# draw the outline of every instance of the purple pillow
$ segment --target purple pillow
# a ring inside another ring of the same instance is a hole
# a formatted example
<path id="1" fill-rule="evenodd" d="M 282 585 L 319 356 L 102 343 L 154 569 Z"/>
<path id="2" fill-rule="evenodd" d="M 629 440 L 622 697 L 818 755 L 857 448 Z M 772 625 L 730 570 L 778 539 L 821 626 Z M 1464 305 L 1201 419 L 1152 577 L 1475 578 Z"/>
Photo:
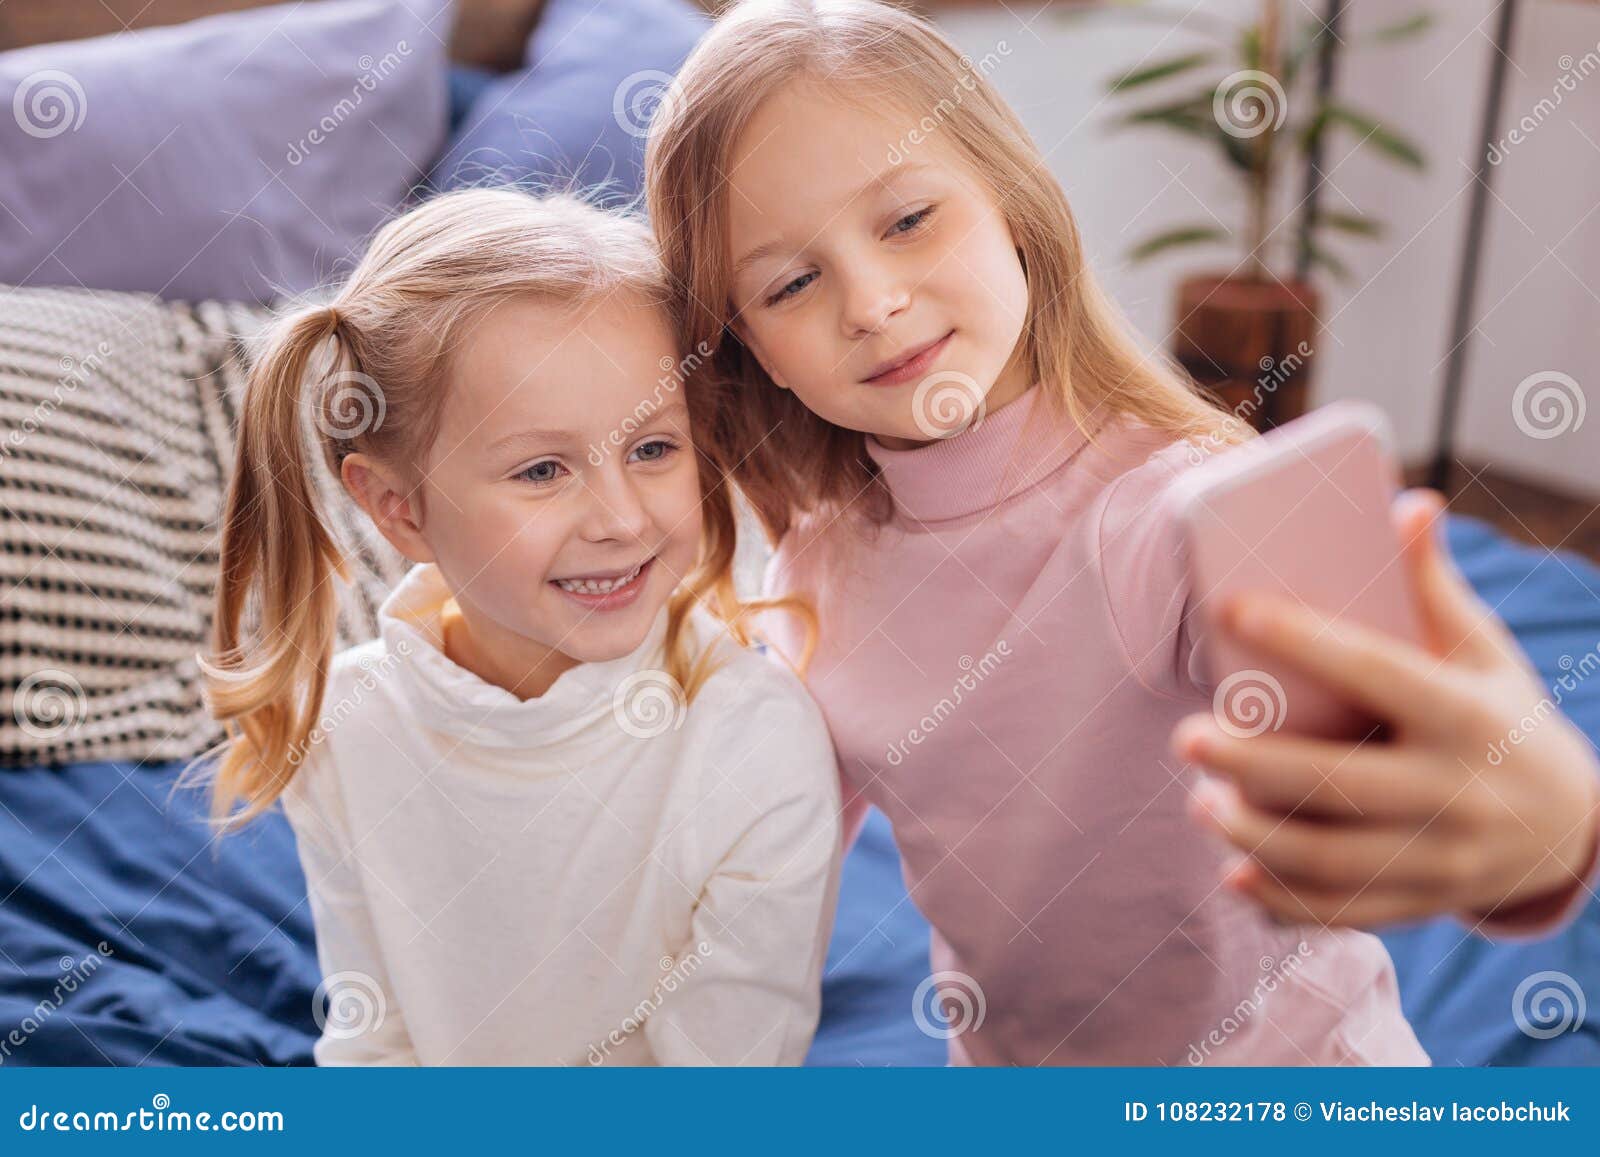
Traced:
<path id="1" fill-rule="evenodd" d="M 218 15 L 175 26 L 0 53 L 0 282 L 152 292 L 166 298 L 259 301 L 314 288 L 352 264 L 370 233 L 396 208 L 442 147 L 446 137 L 449 0 L 332 0 Z"/>
<path id="2" fill-rule="evenodd" d="M 598 201 L 611 204 L 628 203 L 640 194 L 647 125 L 668 83 L 709 26 L 709 18 L 687 0 L 547 0 L 526 47 L 524 70 L 488 81 L 469 109 L 464 124 L 435 168 L 429 183 L 442 190 L 487 184 L 518 184 L 537 190 L 574 188 L 599 192 Z"/>

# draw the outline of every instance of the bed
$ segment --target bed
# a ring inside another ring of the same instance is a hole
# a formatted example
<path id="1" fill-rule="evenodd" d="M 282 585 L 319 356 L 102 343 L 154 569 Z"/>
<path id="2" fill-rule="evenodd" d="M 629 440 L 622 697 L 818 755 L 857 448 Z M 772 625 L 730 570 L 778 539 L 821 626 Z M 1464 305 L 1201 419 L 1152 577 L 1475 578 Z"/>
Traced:
<path id="1" fill-rule="evenodd" d="M 0 805 L 15 835 L 0 843 L 0 1035 L 0 1063 L 19 1065 L 308 1065 L 317 1030 L 312 1011 L 317 976 L 313 932 L 291 831 L 276 811 L 237 837 L 213 842 L 201 821 L 202 801 L 193 789 L 176 786 L 180 763 L 100 764 L 0 772 Z M 1436 1063 L 1454 1065 L 1600 1064 L 1600 1023 L 1576 1023 L 1551 1036 L 1519 1030 L 1512 999 L 1531 976 L 1560 974 L 1571 993 L 1600 992 L 1600 903 L 1592 903 L 1577 923 L 1555 937 L 1529 943 L 1488 943 L 1448 919 L 1386 931 L 1407 1013 Z M 825 977 L 822 1021 L 808 1062 L 814 1065 L 939 1065 L 945 1043 L 919 1029 L 912 1000 L 928 969 L 926 924 L 906 895 L 893 842 L 882 817 L 874 815 L 847 860 Z M 1600 569 L 1583 560 L 1514 544 L 1479 522 L 1455 518 L 1448 529 L 1452 550 L 1477 588 L 1500 608 L 1548 679 L 1556 678 L 1600 642 Z M 1591 736 L 1600 736 L 1600 686 L 1579 685 L 1563 705 Z"/>

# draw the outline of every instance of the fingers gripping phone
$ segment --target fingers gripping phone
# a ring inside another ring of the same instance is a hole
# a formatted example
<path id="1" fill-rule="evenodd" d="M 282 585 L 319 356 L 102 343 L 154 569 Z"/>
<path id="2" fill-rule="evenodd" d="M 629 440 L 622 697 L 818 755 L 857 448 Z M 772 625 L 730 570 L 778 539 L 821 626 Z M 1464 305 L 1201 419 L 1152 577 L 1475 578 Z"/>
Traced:
<path id="1" fill-rule="evenodd" d="M 1320 684 L 1221 631 L 1215 617 L 1232 597 L 1247 592 L 1275 593 L 1326 614 L 1416 642 L 1420 640 L 1419 622 L 1390 508 L 1402 482 L 1386 418 L 1376 406 L 1341 401 L 1220 454 L 1190 471 L 1180 483 L 1181 516 L 1190 548 L 1194 608 L 1201 616 L 1201 646 L 1215 686 L 1214 707 L 1219 725 L 1237 734 L 1252 735 L 1275 730 L 1328 738 L 1358 738 L 1370 732 L 1376 722 Z"/>

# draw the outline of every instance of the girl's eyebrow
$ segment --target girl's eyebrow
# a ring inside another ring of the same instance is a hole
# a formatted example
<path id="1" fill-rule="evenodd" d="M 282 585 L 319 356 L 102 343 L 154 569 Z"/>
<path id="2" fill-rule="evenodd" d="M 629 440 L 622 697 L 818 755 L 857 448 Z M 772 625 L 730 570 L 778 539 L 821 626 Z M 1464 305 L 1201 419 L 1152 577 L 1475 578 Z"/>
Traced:
<path id="1" fill-rule="evenodd" d="M 652 420 L 670 417 L 689 417 L 688 405 L 681 401 L 676 401 L 669 404 L 657 407 L 648 416 L 641 420 L 641 424 Z"/>
<path id="2" fill-rule="evenodd" d="M 752 265 L 771 255 L 783 247 L 783 240 L 779 238 L 765 243 L 749 251 L 736 261 L 733 268 L 733 276 L 736 278 Z"/>
<path id="3" fill-rule="evenodd" d="M 889 171 L 872 174 L 847 196 L 845 204 L 849 204 L 874 187 L 886 187 L 901 178 L 921 173 L 934 167 L 931 163 L 922 161 L 903 164 L 891 164 Z M 734 263 L 732 274 L 735 279 L 750 266 L 784 248 L 784 239 L 779 237 L 764 243 L 747 252 Z"/>
<path id="4" fill-rule="evenodd" d="M 508 434 L 491 443 L 484 453 L 495 454 L 510 448 L 530 444 L 566 443 L 579 441 L 579 435 L 571 431 L 540 429 L 525 429 Z"/>
<path id="5" fill-rule="evenodd" d="M 494 455 L 506 450 L 527 445 L 576 444 L 583 442 L 585 436 L 573 431 L 531 428 L 513 432 L 493 441 L 485 451 L 486 455 Z M 683 401 L 675 401 L 665 405 L 652 405 L 643 416 L 636 412 L 629 417 L 641 426 L 654 421 L 680 417 L 688 417 L 688 407 Z"/>

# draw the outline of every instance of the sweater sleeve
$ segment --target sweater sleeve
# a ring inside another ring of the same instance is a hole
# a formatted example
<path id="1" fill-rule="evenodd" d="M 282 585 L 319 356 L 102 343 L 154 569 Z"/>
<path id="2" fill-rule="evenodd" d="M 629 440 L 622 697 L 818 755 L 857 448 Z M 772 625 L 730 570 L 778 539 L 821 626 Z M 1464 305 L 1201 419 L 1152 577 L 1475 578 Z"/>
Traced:
<path id="1" fill-rule="evenodd" d="M 1099 512 L 1096 546 L 1109 616 L 1134 677 L 1151 692 L 1171 696 L 1188 696 L 1209 685 L 1204 660 L 1203 619 L 1194 604 L 1189 551 L 1173 490 L 1178 474 L 1172 457 L 1177 451 L 1169 446 L 1109 486 Z"/>
<path id="2" fill-rule="evenodd" d="M 1564 888 L 1513 907 L 1500 907 L 1489 912 L 1467 914 L 1462 919 L 1484 935 L 1498 939 L 1525 940 L 1546 937 L 1574 921 L 1592 897 L 1600 896 L 1600 830 L 1592 836 L 1593 843 L 1587 867 Z"/>
<path id="3" fill-rule="evenodd" d="M 318 1066 L 376 1065 L 399 1066 L 418 1064 L 376 937 L 360 879 L 358 855 L 350 839 L 342 801 L 323 747 L 314 749 L 281 798 L 293 829 L 307 886 L 322 982 L 318 990 L 318 1016 L 323 1032 L 312 1048 Z"/>
<path id="4" fill-rule="evenodd" d="M 792 531 L 777 547 L 768 561 L 763 578 L 762 593 L 764 598 L 775 599 L 798 593 L 814 605 L 816 594 L 809 590 L 797 590 L 795 556 L 814 548 L 819 554 L 822 548 L 814 539 L 804 538 L 799 531 Z M 804 651 L 804 626 L 795 615 L 786 611 L 771 611 L 762 617 L 761 624 L 774 662 L 795 670 Z M 842 766 L 835 766 L 841 802 L 842 847 L 845 854 L 852 848 L 870 810 L 870 803 L 864 792 L 850 784 Z"/>
<path id="5" fill-rule="evenodd" d="M 821 974 L 836 901 L 840 855 L 839 802 L 833 749 L 819 712 L 794 680 L 784 677 L 789 693 L 728 720 L 723 736 L 700 767 L 702 794 L 692 818 L 699 857 L 711 866 L 695 907 L 689 941 L 663 968 L 679 982 L 644 1027 L 657 1061 L 670 1065 L 798 1065 L 807 1053 L 819 1017 Z"/>

